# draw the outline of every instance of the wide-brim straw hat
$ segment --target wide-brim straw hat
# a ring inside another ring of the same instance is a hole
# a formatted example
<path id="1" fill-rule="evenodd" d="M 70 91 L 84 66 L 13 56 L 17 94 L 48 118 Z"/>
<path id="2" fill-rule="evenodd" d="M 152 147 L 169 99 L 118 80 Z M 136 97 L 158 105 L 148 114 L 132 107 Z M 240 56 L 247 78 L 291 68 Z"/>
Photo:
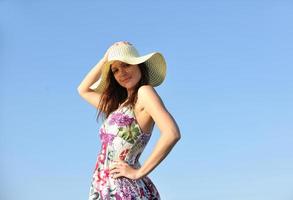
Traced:
<path id="1" fill-rule="evenodd" d="M 107 83 L 106 82 L 107 78 L 110 68 L 111 64 L 115 61 L 119 61 L 133 65 L 143 63 L 146 65 L 149 77 L 149 84 L 154 87 L 160 85 L 164 81 L 166 74 L 166 62 L 163 55 L 159 52 L 154 52 L 141 56 L 139 54 L 137 50 L 131 43 L 127 42 L 122 42 L 124 43 L 115 44 L 110 47 L 108 51 L 108 61 L 104 64 L 102 72 L 100 79 L 90 86 L 90 89 L 100 93 L 105 89 Z"/>

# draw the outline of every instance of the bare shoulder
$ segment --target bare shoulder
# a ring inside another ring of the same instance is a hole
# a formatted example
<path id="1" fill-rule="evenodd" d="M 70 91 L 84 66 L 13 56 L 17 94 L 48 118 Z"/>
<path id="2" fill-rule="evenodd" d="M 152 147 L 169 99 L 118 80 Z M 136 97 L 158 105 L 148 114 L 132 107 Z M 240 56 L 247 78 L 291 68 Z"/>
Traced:
<path id="1" fill-rule="evenodd" d="M 143 101 L 150 100 L 161 100 L 159 95 L 156 91 L 153 86 L 149 85 L 145 85 L 141 86 L 138 90 L 138 99 L 143 102 Z"/>
<path id="2" fill-rule="evenodd" d="M 140 86 L 138 90 L 138 94 L 142 94 L 141 95 L 148 92 L 155 92 L 155 88 L 154 90 L 153 86 L 149 85 L 144 85 Z"/>
<path id="3" fill-rule="evenodd" d="M 138 103 L 145 108 L 149 108 L 150 110 L 151 106 L 153 108 L 164 107 L 163 101 L 161 99 L 159 95 L 153 87 L 154 86 L 148 85 L 142 85 L 138 90 Z"/>

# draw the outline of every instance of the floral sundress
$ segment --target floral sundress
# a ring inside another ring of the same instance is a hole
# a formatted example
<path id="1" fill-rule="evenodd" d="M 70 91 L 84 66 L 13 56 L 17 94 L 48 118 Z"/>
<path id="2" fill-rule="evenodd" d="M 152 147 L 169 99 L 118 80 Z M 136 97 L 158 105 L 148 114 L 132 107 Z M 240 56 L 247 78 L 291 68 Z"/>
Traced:
<path id="1" fill-rule="evenodd" d="M 153 182 L 146 176 L 140 179 L 134 180 L 124 177 L 120 177 L 116 179 L 112 178 L 110 174 L 110 170 L 116 160 L 120 159 L 123 160 L 133 167 L 138 168 L 140 167 L 139 158 L 150 138 L 151 134 L 143 133 L 136 119 L 133 108 L 130 104 L 129 106 L 120 107 L 115 111 L 110 114 L 100 127 L 99 132 L 101 143 L 101 150 L 98 155 L 95 168 L 93 174 L 89 194 L 89 200 L 160 200 L 160 196 Z"/>

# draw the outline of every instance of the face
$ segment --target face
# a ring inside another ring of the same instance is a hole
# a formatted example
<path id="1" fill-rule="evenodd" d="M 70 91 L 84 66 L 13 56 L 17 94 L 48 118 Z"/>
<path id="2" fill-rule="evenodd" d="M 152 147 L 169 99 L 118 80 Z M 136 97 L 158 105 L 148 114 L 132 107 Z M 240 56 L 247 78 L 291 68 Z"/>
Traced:
<path id="1" fill-rule="evenodd" d="M 138 66 L 139 65 L 132 65 L 119 61 L 114 61 L 111 66 L 111 70 L 116 80 L 121 86 L 127 88 L 125 89 L 130 90 L 133 88 L 134 88 L 141 78 L 141 72 Z"/>

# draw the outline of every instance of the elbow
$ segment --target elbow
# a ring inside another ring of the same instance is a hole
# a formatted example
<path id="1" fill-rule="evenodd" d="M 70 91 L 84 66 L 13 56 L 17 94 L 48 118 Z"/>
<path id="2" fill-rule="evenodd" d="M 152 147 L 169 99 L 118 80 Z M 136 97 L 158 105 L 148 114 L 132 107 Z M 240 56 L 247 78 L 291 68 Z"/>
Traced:
<path id="1" fill-rule="evenodd" d="M 174 138 L 175 142 L 177 142 L 181 139 L 181 135 L 179 131 L 175 134 Z"/>
<path id="2" fill-rule="evenodd" d="M 77 86 L 77 91 L 79 95 L 81 95 L 85 93 L 86 92 L 85 89 L 84 89 L 79 86 L 78 88 Z"/>
<path id="3" fill-rule="evenodd" d="M 177 128 L 172 128 L 165 130 L 161 131 L 163 137 L 167 138 L 165 139 L 167 140 L 171 143 L 175 144 L 176 143 L 181 139 L 181 134 L 179 129 Z"/>
<path id="4" fill-rule="evenodd" d="M 171 138 L 172 138 L 173 143 L 176 143 L 181 139 L 181 135 L 179 131 L 174 131 Z"/>

